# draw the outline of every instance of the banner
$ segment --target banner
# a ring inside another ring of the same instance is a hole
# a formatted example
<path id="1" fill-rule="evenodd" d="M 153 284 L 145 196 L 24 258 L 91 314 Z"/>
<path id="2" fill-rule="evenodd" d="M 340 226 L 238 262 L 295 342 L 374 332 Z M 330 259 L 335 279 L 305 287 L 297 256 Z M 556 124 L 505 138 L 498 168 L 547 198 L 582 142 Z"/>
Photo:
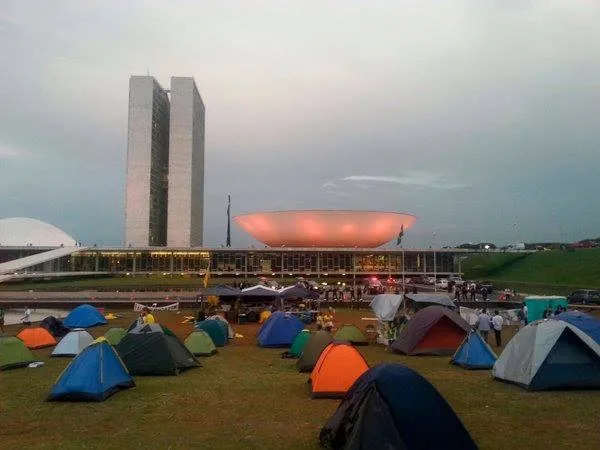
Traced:
<path id="1" fill-rule="evenodd" d="M 164 306 L 147 306 L 136 302 L 135 304 L 134 302 L 134 311 L 140 311 L 147 307 L 150 311 L 178 311 L 179 309 L 179 302 Z"/>

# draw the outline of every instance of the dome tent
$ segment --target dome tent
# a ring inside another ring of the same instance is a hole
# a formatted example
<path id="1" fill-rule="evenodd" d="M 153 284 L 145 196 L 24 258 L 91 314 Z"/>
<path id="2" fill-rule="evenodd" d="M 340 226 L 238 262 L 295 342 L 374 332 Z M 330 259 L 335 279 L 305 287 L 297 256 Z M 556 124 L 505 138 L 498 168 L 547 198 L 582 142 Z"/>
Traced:
<path id="1" fill-rule="evenodd" d="M 322 429 L 319 438 L 323 446 L 334 449 L 368 450 L 377 448 L 394 449 L 434 449 L 457 450 L 476 450 L 477 446 L 454 411 L 437 390 L 424 378 L 413 370 L 401 364 L 388 363 L 379 365 L 366 371 L 352 386 L 334 414 Z"/>
<path id="2" fill-rule="evenodd" d="M 224 347 L 228 343 L 227 332 L 222 326 L 220 321 L 214 320 L 204 320 L 196 325 L 197 329 L 205 331 L 209 335 L 213 342 L 216 347 Z"/>
<path id="3" fill-rule="evenodd" d="M 595 317 L 576 310 L 572 311 L 567 311 L 555 316 L 555 319 L 561 320 L 575 326 L 588 335 L 597 343 L 600 344 L 600 321 Z"/>
<path id="4" fill-rule="evenodd" d="M 509 342 L 493 367 L 492 375 L 497 379 L 514 383 L 529 390 L 566 389 L 581 388 L 600 388 L 600 346 L 592 338 L 576 327 L 564 321 L 551 319 L 533 322 L 520 330 Z"/>
<path id="5" fill-rule="evenodd" d="M 61 356 L 76 356 L 86 347 L 91 344 L 94 340 L 93 336 L 83 329 L 74 329 L 62 338 L 51 354 L 52 357 Z"/>
<path id="6" fill-rule="evenodd" d="M 467 369 L 491 369 L 497 359 L 496 355 L 491 348 L 481 337 L 476 331 L 470 331 L 466 338 L 451 359 L 451 363 L 452 363 Z"/>
<path id="7" fill-rule="evenodd" d="M 73 328 L 89 328 L 94 326 L 107 324 L 107 321 L 101 313 L 93 306 L 86 303 L 75 308 L 68 314 L 63 323 L 66 327 Z"/>
<path id="8" fill-rule="evenodd" d="M 233 329 L 227 320 L 223 316 L 216 314 L 206 318 L 205 320 L 216 320 L 220 322 L 220 325 L 226 329 L 227 336 L 230 340 L 234 339 L 235 334 Z"/>
<path id="9" fill-rule="evenodd" d="M 344 396 L 348 390 L 358 377 L 368 370 L 368 365 L 363 357 L 357 349 L 349 343 L 345 342 L 332 342 L 322 352 L 310 376 L 312 398 L 340 398 Z"/>
<path id="10" fill-rule="evenodd" d="M 471 329 L 468 324 L 460 315 L 449 309 L 441 306 L 429 306 L 417 312 L 402 332 L 399 338 L 391 344 L 391 349 L 410 355 L 424 354 L 429 355 L 453 355 Z"/>
<path id="11" fill-rule="evenodd" d="M 22 340 L 28 348 L 32 349 L 36 349 L 53 346 L 57 344 L 57 342 L 53 336 L 44 328 L 40 327 L 34 327 L 32 328 L 26 328 L 22 330 L 18 333 L 16 337 Z"/>
<path id="12" fill-rule="evenodd" d="M 201 330 L 197 330 L 190 333 L 185 340 L 184 343 L 186 347 L 193 355 L 198 356 L 211 356 L 218 352 L 212 340 L 209 335 L 205 331 Z"/>
<path id="13" fill-rule="evenodd" d="M 298 333 L 304 328 L 304 324 L 295 316 L 288 313 L 277 311 L 272 314 L 262 326 L 259 331 L 257 339 L 260 347 L 289 347 Z"/>
<path id="14" fill-rule="evenodd" d="M 297 362 L 297 367 L 300 372 L 311 372 L 315 366 L 322 352 L 333 340 L 331 334 L 323 330 L 312 333 L 305 346 L 300 357 Z"/>
<path id="15" fill-rule="evenodd" d="M 362 332 L 354 325 L 347 324 L 343 326 L 335 333 L 334 338 L 337 340 L 341 340 L 348 341 L 354 345 L 368 345 L 368 341 Z"/>
<path id="16" fill-rule="evenodd" d="M 96 401 L 102 401 L 119 390 L 134 387 L 135 383 L 112 346 L 107 341 L 93 343 L 82 351 L 78 356 L 74 358 L 60 376 L 52 388 L 48 401 L 65 400 Z"/>
<path id="17" fill-rule="evenodd" d="M 13 336 L 0 336 L 0 371 L 10 369 L 21 367 L 25 367 L 36 360 L 34 355 L 27 347 L 22 340 Z"/>
<path id="18" fill-rule="evenodd" d="M 290 348 L 290 350 L 282 353 L 282 357 L 287 358 L 299 358 L 303 351 L 307 343 L 311 336 L 310 330 L 305 329 L 298 333 L 294 339 Z"/>
<path id="19" fill-rule="evenodd" d="M 115 347 L 119 355 L 132 375 L 177 375 L 184 370 L 200 366 L 199 362 L 176 336 L 168 333 L 159 325 L 152 324 L 138 327 L 127 334 Z"/>
<path id="20" fill-rule="evenodd" d="M 113 327 L 106 331 L 104 335 L 104 337 L 109 343 L 110 344 L 114 346 L 116 345 L 126 336 L 127 332 L 124 328 L 120 327 Z"/>
<path id="21" fill-rule="evenodd" d="M 48 316 L 41 321 L 40 326 L 46 329 L 55 337 L 63 337 L 70 332 L 69 328 L 65 327 L 62 321 L 58 319 L 53 316 Z"/>

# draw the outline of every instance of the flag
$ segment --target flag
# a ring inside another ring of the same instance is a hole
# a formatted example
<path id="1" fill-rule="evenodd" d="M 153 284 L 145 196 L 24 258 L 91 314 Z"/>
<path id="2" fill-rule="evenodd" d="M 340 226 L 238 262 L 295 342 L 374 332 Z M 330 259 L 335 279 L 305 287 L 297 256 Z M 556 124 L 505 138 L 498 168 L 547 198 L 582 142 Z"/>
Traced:
<path id="1" fill-rule="evenodd" d="M 421 263 L 420 259 L 420 255 L 418 253 L 417 258 L 417 269 L 420 269 Z"/>
<path id="2" fill-rule="evenodd" d="M 397 238 L 397 242 L 396 245 L 400 245 L 402 240 L 402 238 L 404 234 L 404 225 L 402 224 L 400 231 Z"/>
<path id="3" fill-rule="evenodd" d="M 231 247 L 231 229 L 230 224 L 231 216 L 230 218 L 231 206 L 231 199 L 229 194 L 228 196 L 227 217 L 227 228 L 226 243 L 226 247 Z"/>

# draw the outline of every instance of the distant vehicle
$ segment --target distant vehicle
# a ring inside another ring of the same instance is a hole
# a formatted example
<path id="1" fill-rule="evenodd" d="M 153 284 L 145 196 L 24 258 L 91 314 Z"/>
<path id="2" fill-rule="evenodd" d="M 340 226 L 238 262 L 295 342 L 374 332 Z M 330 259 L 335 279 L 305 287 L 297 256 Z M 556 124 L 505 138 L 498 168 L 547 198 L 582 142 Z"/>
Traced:
<path id="1" fill-rule="evenodd" d="M 567 300 L 571 303 L 576 304 L 591 304 L 593 303 L 600 304 L 600 290 L 578 290 L 573 292 L 567 296 Z"/>
<path id="2" fill-rule="evenodd" d="M 452 276 L 448 279 L 453 282 L 454 282 L 454 284 L 458 286 L 462 286 L 463 285 L 465 281 L 459 276 Z"/>
<path id="3" fill-rule="evenodd" d="M 443 289 L 447 289 L 448 287 L 448 279 L 442 278 L 438 280 L 437 281 L 435 285 L 438 288 Z"/>
<path id="4" fill-rule="evenodd" d="M 436 277 L 427 277 L 425 280 L 425 284 L 433 285 L 436 284 Z"/>
<path id="5" fill-rule="evenodd" d="M 480 292 L 485 288 L 488 294 L 492 293 L 494 287 L 491 281 L 481 281 L 477 283 L 477 291 Z"/>

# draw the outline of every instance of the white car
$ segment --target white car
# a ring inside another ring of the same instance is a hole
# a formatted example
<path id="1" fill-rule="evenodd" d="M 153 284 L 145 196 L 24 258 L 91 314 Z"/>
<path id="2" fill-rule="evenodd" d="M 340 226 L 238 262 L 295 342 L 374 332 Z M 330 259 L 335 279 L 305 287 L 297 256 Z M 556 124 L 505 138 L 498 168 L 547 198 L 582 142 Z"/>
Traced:
<path id="1" fill-rule="evenodd" d="M 437 281 L 435 285 L 437 287 L 435 288 L 446 289 L 448 288 L 448 279 L 443 278 L 438 280 Z"/>

